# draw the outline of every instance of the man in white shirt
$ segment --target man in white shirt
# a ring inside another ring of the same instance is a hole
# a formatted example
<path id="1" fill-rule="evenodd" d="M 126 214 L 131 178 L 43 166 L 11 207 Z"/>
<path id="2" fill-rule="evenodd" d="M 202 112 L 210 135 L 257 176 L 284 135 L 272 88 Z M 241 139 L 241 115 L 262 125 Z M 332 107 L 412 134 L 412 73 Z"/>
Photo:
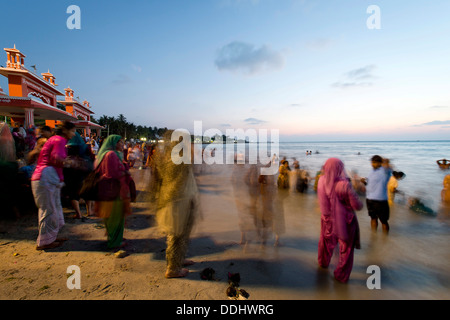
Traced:
<path id="1" fill-rule="evenodd" d="M 392 171 L 389 165 L 389 160 L 376 155 L 371 158 L 373 170 L 366 179 L 361 179 L 366 184 L 366 202 L 369 216 L 371 217 L 371 226 L 373 231 L 377 230 L 379 219 L 382 224 L 383 232 L 388 233 L 389 229 L 389 225 L 388 222 L 390 213 L 388 199 L 387 185 L 391 175 Z"/>

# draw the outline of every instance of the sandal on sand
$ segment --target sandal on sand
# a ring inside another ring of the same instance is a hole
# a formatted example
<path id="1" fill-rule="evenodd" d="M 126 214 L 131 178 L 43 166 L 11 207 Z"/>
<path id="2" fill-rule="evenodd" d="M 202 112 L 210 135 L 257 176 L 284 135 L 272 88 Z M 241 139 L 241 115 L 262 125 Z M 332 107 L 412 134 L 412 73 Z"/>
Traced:
<path id="1" fill-rule="evenodd" d="M 187 275 L 189 272 L 189 270 L 184 268 L 177 272 L 171 272 L 167 271 L 165 275 L 166 278 L 179 278 L 187 276 Z"/>
<path id="2" fill-rule="evenodd" d="M 53 243 L 46 245 L 42 246 L 38 246 L 37 245 L 36 250 L 43 250 L 56 248 L 61 246 L 62 244 L 61 242 L 55 241 Z"/>

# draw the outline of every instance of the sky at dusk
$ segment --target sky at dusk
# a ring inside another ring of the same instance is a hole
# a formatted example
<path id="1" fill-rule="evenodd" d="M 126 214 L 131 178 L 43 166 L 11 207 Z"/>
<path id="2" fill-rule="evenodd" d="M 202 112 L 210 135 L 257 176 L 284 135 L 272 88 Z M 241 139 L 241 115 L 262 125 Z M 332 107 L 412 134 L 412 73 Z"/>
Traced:
<path id="1" fill-rule="evenodd" d="M 204 129 L 217 128 L 225 133 L 225 129 L 279 129 L 281 141 L 342 140 L 407 140 L 450 139 L 450 0 L 419 1 L 343 0 L 176 0 L 78 1 L 53 0 L 37 1 L 1 1 L 0 49 L 15 47 L 26 55 L 25 66 L 36 65 L 38 74 L 51 70 L 61 91 L 69 86 L 75 91 L 74 96 L 90 102 L 96 117 L 122 115 L 137 125 L 193 129 L 194 121 L 202 121 Z M 65 11 L 71 4 L 81 8 L 81 29 L 68 29 L 66 21 L 72 15 Z M 370 29 L 366 22 L 373 16 L 366 9 L 375 4 L 380 10 L 380 29 Z M 6 63 L 6 52 L 0 51 L 0 66 Z M 7 93 L 7 78 L 1 77 L 0 85 Z"/>

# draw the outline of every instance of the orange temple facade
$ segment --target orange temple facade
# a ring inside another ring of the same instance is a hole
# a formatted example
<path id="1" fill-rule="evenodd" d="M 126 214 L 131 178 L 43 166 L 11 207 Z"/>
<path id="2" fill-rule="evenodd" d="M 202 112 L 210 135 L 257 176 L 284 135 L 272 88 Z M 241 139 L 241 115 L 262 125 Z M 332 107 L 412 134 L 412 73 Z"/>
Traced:
<path id="1" fill-rule="evenodd" d="M 6 94 L 0 86 L 0 115 L 10 117 L 12 126 L 16 126 L 22 124 L 26 129 L 34 126 L 35 119 L 41 119 L 45 120 L 46 124 L 53 128 L 60 121 L 68 120 L 74 122 L 77 128 L 83 130 L 85 135 L 90 135 L 92 129 L 97 130 L 98 136 L 102 127 L 99 125 L 91 122 L 91 114 L 95 113 L 90 109 L 90 104 L 86 101 L 82 104 L 77 101 L 73 96 L 73 89 L 66 88 L 64 93 L 58 90 L 54 75 L 49 72 L 42 73 L 40 77 L 26 68 L 24 63 L 26 56 L 14 46 L 14 48 L 4 48 L 7 55 L 6 67 L 0 67 L 0 74 L 8 78 L 8 94 Z M 63 96 L 65 100 L 58 100 L 58 96 Z"/>

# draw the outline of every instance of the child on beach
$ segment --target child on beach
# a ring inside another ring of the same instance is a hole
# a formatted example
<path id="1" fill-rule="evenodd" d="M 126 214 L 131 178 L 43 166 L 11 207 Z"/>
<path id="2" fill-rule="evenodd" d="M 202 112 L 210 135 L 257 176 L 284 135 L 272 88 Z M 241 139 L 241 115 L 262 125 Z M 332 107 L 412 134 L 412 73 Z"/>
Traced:
<path id="1" fill-rule="evenodd" d="M 398 190 L 398 181 L 403 179 L 406 175 L 402 172 L 394 171 L 388 182 L 387 188 L 388 190 L 388 203 L 391 207 L 394 203 L 395 194 L 397 193 L 400 194 L 404 194 L 402 191 Z"/>

